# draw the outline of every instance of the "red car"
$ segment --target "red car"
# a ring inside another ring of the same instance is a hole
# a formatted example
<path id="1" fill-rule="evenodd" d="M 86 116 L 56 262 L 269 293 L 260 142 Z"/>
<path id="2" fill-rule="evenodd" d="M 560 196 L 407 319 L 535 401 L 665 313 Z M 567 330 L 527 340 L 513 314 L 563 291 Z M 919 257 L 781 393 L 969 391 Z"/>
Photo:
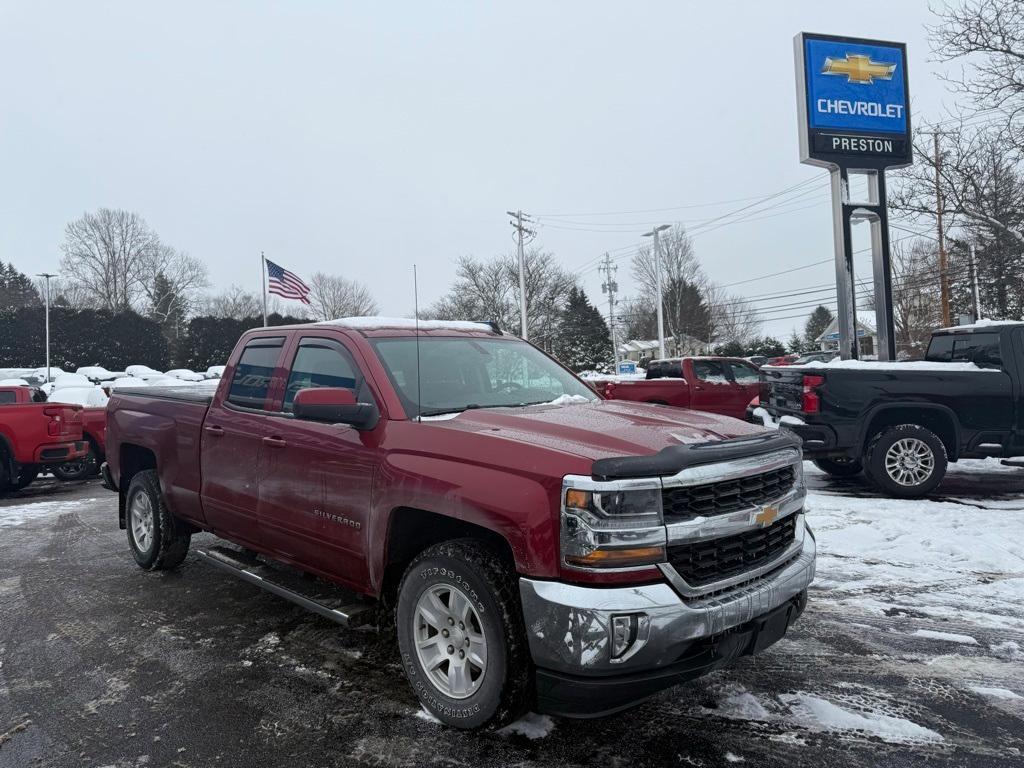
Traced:
<path id="1" fill-rule="evenodd" d="M 88 445 L 83 439 L 81 407 L 46 403 L 45 397 L 39 389 L 23 386 L 0 387 L 0 493 L 23 488 L 30 484 L 42 470 L 70 460 L 82 459 L 87 453 Z"/>
<path id="2" fill-rule="evenodd" d="M 199 559 L 340 623 L 364 623 L 369 606 L 394 616 L 402 667 L 422 705 L 443 722 L 463 728 L 501 725 L 532 707 L 560 715 L 595 716 L 616 712 L 661 690 L 762 650 L 782 637 L 804 609 L 815 562 L 815 544 L 805 525 L 801 449 L 793 435 L 706 413 L 604 399 L 541 350 L 484 324 L 412 321 L 362 318 L 327 323 L 255 329 L 242 335 L 216 388 L 115 390 L 108 406 L 108 450 L 103 483 L 118 493 L 120 522 L 133 557 L 142 569 L 174 568 L 185 560 L 193 532 L 210 531 L 242 548 L 205 545 Z M 293 569 L 335 582 L 377 602 L 346 600 Z M 213 610 L 176 579 L 162 581 L 194 610 Z"/>
<path id="3" fill-rule="evenodd" d="M 646 379 L 633 379 L 626 377 L 591 380 L 591 384 L 610 399 L 644 402 L 692 409 L 744 419 L 749 400 L 759 392 L 760 376 L 757 367 L 745 360 L 725 357 L 688 357 L 653 361 L 648 364 Z"/>
<path id="4" fill-rule="evenodd" d="M 82 408 L 82 423 L 83 437 L 89 446 L 86 455 L 82 458 L 57 464 L 49 470 L 60 480 L 69 481 L 81 480 L 96 476 L 99 472 L 100 466 L 105 459 L 106 431 L 106 408 L 102 407 L 87 406 Z"/>
<path id="5" fill-rule="evenodd" d="M 794 364 L 801 356 L 797 354 L 788 354 L 785 355 L 774 357 L 769 360 L 766 365 L 773 366 L 788 366 Z"/>

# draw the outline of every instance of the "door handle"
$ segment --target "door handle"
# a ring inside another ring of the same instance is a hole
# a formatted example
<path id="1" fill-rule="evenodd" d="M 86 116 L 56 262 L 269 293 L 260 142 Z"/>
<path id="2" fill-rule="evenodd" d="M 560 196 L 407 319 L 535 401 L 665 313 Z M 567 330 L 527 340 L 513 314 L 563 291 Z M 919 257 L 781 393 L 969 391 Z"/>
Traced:
<path id="1" fill-rule="evenodd" d="M 223 428 L 219 426 L 215 425 L 205 426 L 203 430 L 212 436 L 216 437 L 223 436 L 225 432 Z"/>
<path id="2" fill-rule="evenodd" d="M 265 437 L 261 440 L 266 446 L 276 448 L 284 448 L 286 445 L 286 441 L 279 437 Z"/>

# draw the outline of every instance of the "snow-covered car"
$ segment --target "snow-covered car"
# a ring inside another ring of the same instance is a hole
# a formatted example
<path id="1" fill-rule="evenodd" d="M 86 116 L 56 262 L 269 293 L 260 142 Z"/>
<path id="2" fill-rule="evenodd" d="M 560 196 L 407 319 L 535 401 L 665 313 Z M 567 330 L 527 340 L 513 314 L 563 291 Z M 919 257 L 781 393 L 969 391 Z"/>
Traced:
<path id="1" fill-rule="evenodd" d="M 80 405 L 86 407 L 106 407 L 108 397 L 101 388 L 90 384 L 89 386 L 71 387 L 59 387 L 48 397 L 48 401 L 67 404 Z"/>
<path id="2" fill-rule="evenodd" d="M 141 379 L 164 375 L 160 372 L 146 365 L 130 365 L 126 367 L 125 372 L 127 376 L 134 377 Z"/>
<path id="3" fill-rule="evenodd" d="M 163 375 L 184 381 L 191 381 L 195 382 L 202 381 L 206 378 L 204 375 L 188 369 L 173 369 L 166 372 Z"/>
<path id="4" fill-rule="evenodd" d="M 0 379 L 0 387 L 17 386 L 30 386 L 29 382 L 22 378 L 6 378 L 4 379 Z"/>
<path id="5" fill-rule="evenodd" d="M 145 379 L 135 376 L 128 375 L 114 380 L 108 384 L 109 389 L 114 390 L 125 388 L 132 388 L 149 386 L 149 382 Z"/>
<path id="6" fill-rule="evenodd" d="M 200 382 L 186 380 L 164 375 L 146 379 L 147 386 L 156 387 L 168 387 L 197 386 Z"/>
<path id="7" fill-rule="evenodd" d="M 58 376 L 54 379 L 52 388 L 54 391 L 66 388 L 83 388 L 93 387 L 94 383 L 86 376 L 75 373 L 65 373 Z"/>
<path id="8" fill-rule="evenodd" d="M 223 365 L 209 366 L 205 373 L 205 379 L 219 379 L 223 376 L 226 366 Z"/>
<path id="9" fill-rule="evenodd" d="M 89 379 L 94 382 L 109 381 L 113 380 L 118 377 L 118 373 L 110 371 L 102 366 L 85 366 L 77 368 L 76 373 Z"/>

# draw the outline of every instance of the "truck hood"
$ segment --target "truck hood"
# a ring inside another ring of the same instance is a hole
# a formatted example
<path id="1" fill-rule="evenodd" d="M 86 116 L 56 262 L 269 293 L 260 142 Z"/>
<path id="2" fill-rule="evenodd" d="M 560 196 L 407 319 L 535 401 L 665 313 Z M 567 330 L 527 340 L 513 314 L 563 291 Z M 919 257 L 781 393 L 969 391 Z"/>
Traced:
<path id="1" fill-rule="evenodd" d="M 431 422 L 433 426 L 447 430 L 489 434 L 498 438 L 541 447 L 593 460 L 626 456 L 646 456 L 672 446 L 714 442 L 763 433 L 764 428 L 728 417 L 685 409 L 626 401 L 601 400 L 589 403 L 472 410 L 463 412 L 453 418 Z"/>

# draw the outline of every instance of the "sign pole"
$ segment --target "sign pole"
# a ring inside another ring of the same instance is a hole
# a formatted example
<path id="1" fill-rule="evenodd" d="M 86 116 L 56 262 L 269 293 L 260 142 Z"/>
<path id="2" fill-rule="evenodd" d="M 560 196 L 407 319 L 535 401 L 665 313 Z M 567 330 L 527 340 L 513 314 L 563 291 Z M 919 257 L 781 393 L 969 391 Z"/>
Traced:
<path id="1" fill-rule="evenodd" d="M 852 248 L 852 223 L 849 217 L 846 202 L 848 198 L 848 176 L 845 168 L 837 167 L 831 171 L 831 184 L 837 301 L 837 321 L 839 337 L 839 351 L 842 359 L 858 359 L 856 308 L 856 297 Z"/>

